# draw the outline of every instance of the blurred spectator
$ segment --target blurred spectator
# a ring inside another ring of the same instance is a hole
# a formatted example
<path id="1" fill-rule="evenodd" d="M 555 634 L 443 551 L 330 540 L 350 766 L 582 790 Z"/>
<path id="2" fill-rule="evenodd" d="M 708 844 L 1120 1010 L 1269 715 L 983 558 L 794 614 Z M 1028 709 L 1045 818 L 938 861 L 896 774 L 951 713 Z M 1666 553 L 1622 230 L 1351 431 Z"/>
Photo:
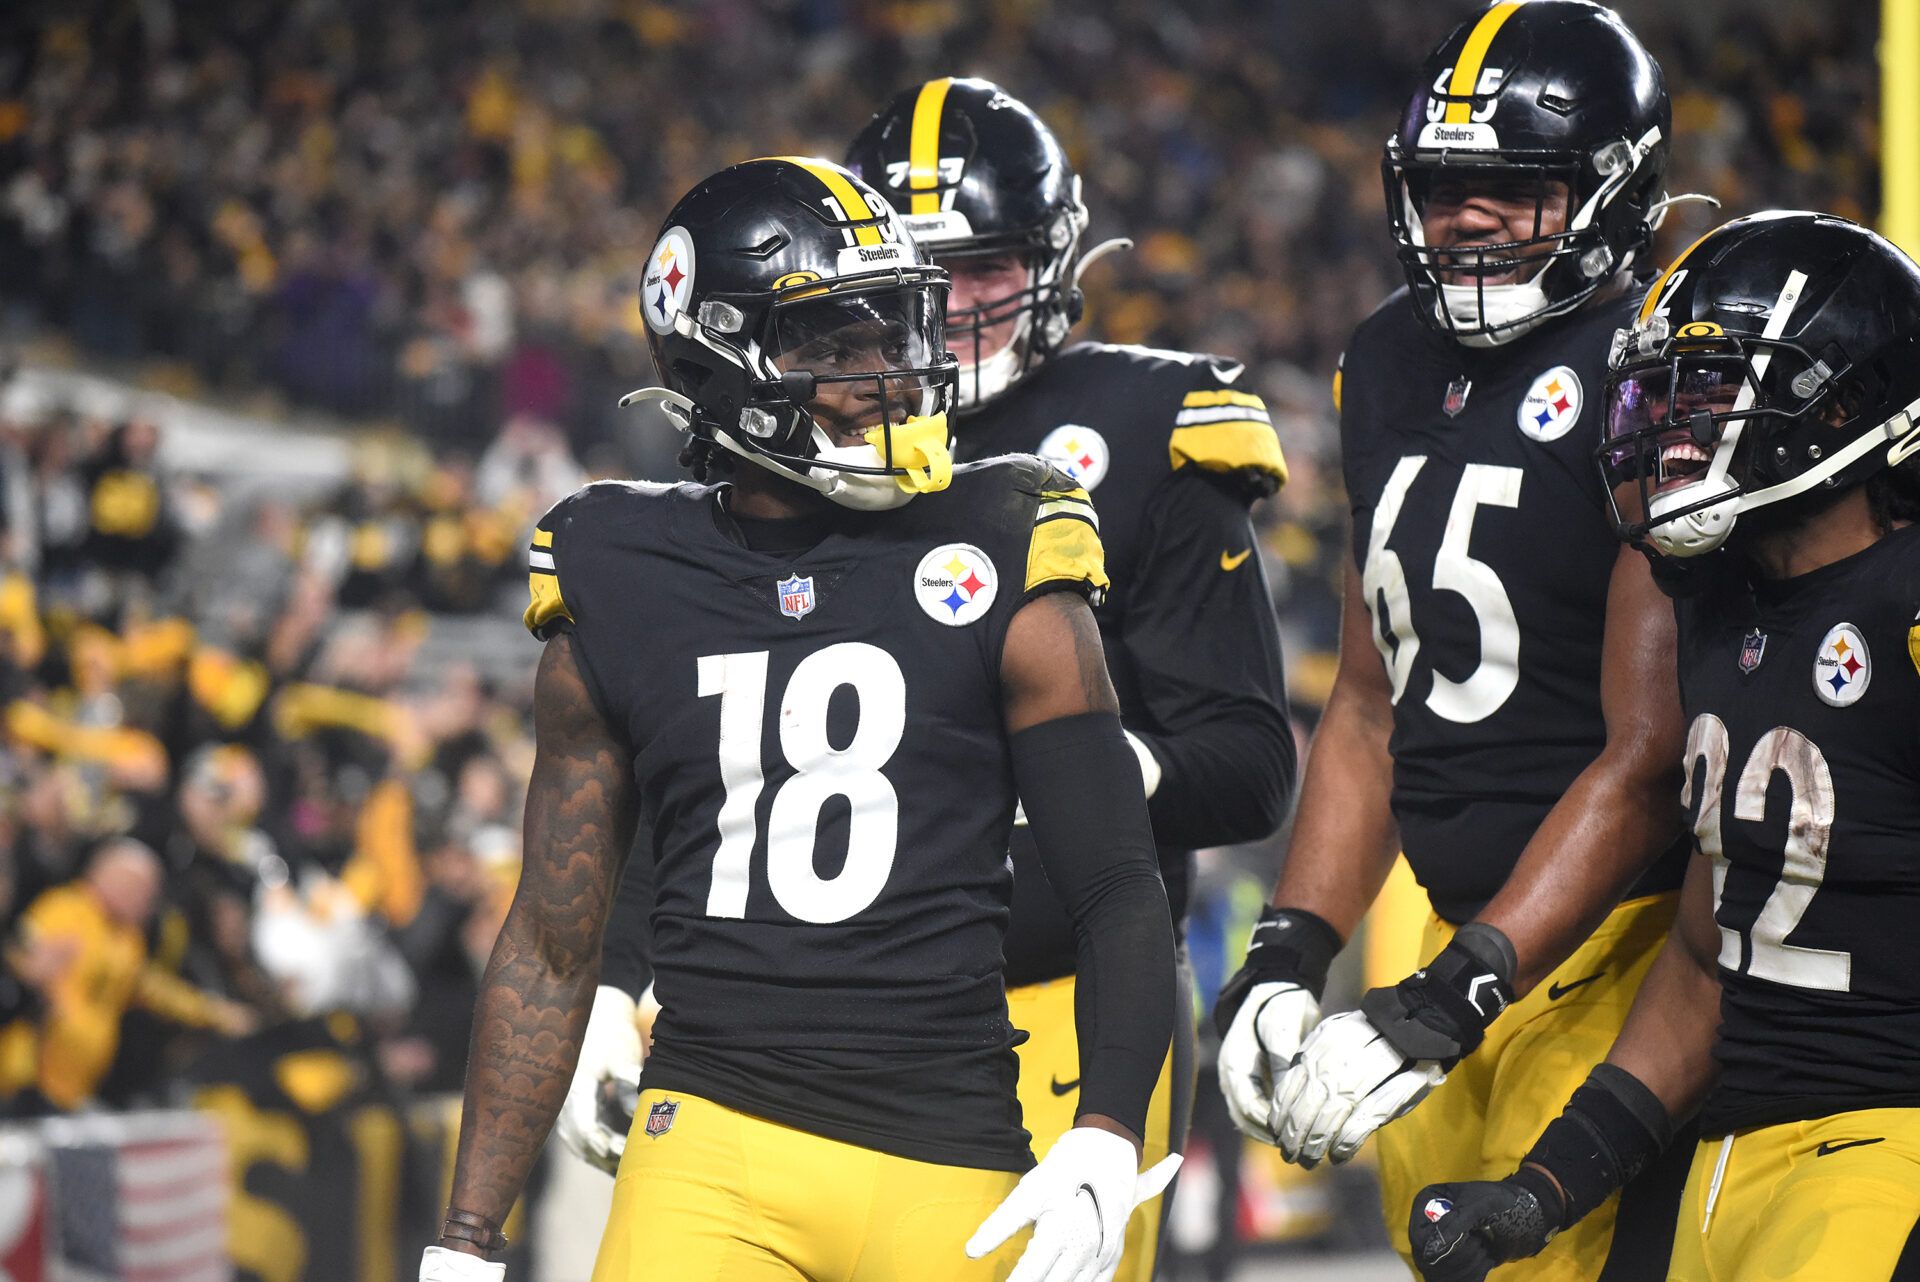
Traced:
<path id="1" fill-rule="evenodd" d="M 89 862 L 82 878 L 42 893 L 22 913 L 19 928 L 23 947 L 36 956 L 27 973 L 44 977 L 46 1012 L 39 1031 L 37 1092 L 52 1107 L 71 1110 L 88 1100 L 113 1062 L 122 1016 L 136 1005 L 185 1026 L 208 1028 L 233 1036 L 251 1031 L 257 1021 L 246 1007 L 207 994 L 150 964 L 144 932 L 157 905 L 162 883 L 161 861 L 148 847 L 130 838 L 106 843 Z M 56 950 L 57 965 L 47 963 L 48 950 Z"/>

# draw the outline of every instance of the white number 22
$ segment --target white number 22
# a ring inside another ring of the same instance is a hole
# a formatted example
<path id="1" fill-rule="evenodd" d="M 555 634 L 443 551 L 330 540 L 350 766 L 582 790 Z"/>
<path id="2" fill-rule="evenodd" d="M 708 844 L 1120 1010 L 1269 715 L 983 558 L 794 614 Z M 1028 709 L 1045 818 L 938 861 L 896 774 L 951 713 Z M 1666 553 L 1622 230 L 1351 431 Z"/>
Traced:
<path id="1" fill-rule="evenodd" d="M 1782 872 L 1752 926 L 1751 955 L 1744 972 L 1758 978 L 1803 989 L 1842 992 L 1850 991 L 1851 953 L 1790 945 L 1784 941 L 1796 929 L 1824 881 L 1830 837 L 1835 820 L 1835 794 L 1830 768 L 1816 744 L 1791 727 L 1779 726 L 1760 736 L 1735 786 L 1733 817 L 1750 822 L 1764 822 L 1768 789 L 1775 772 L 1785 774 L 1791 789 Z M 1722 720 L 1710 713 L 1703 713 L 1691 725 L 1686 749 L 1687 777 L 1682 804 L 1693 805 L 1693 763 L 1698 760 L 1705 767 L 1694 833 L 1699 846 L 1713 861 L 1714 909 L 1718 918 L 1729 865 L 1724 853 L 1720 814 L 1730 737 Z M 1741 971 L 1742 952 L 1740 932 L 1722 925 L 1719 964 L 1730 971 Z"/>
<path id="2" fill-rule="evenodd" d="M 898 748 L 905 728 L 905 680 L 894 657 L 867 643 L 844 642 L 818 649 L 797 664 L 778 707 L 780 749 L 795 772 L 775 794 L 769 816 L 766 857 L 769 886 L 783 909 L 802 921 L 823 925 L 846 920 L 872 904 L 886 886 L 898 845 L 898 795 L 881 770 Z M 761 651 L 698 657 L 698 696 L 721 698 L 718 755 L 724 793 L 707 912 L 711 917 L 740 918 L 746 914 L 751 859 L 756 840 L 756 810 L 764 782 L 761 750 L 769 652 Z M 848 799 L 848 857 L 837 876 L 822 878 L 813 867 L 817 827 L 822 806 L 835 795 Z M 832 695 L 843 686 L 852 686 L 858 701 L 858 719 L 850 742 L 836 749 L 827 736 L 827 714 Z"/>
<path id="3" fill-rule="evenodd" d="M 1472 674 L 1458 683 L 1435 670 L 1426 703 L 1440 717 L 1463 724 L 1481 721 L 1499 709 L 1518 686 L 1520 634 L 1511 601 L 1494 568 L 1469 555 L 1472 527 L 1480 505 L 1517 508 L 1524 474 L 1521 468 L 1482 464 L 1465 465 L 1435 558 L 1432 585 L 1436 591 L 1453 591 L 1464 598 L 1476 617 L 1480 636 L 1480 662 Z M 1400 702 L 1421 644 L 1411 613 L 1404 564 L 1387 545 L 1410 488 L 1427 461 L 1426 455 L 1402 457 L 1388 480 L 1375 511 L 1363 573 L 1363 592 L 1374 622 L 1373 638 L 1391 677 L 1393 703 Z"/>

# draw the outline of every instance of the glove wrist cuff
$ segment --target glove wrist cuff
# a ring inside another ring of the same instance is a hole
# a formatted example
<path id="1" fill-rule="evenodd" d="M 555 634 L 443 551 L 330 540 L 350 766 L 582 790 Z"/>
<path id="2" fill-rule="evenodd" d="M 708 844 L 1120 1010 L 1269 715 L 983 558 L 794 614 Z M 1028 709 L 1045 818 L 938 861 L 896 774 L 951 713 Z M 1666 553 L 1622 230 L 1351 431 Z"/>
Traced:
<path id="1" fill-rule="evenodd" d="M 1671 1141 L 1671 1123 L 1657 1097 L 1637 1078 L 1612 1064 L 1598 1065 L 1522 1161 L 1549 1171 L 1564 1192 L 1563 1228 L 1570 1226 L 1643 1171 Z"/>
<path id="2" fill-rule="evenodd" d="M 1215 1006 L 1214 1023 L 1223 1037 L 1254 986 L 1263 983 L 1280 982 L 1297 984 L 1319 1001 L 1323 995 L 1331 965 L 1343 945 L 1336 928 L 1317 915 L 1301 909 L 1267 907 L 1261 913 L 1252 932 L 1244 965 L 1224 986 Z"/>
<path id="3" fill-rule="evenodd" d="M 1446 1071 L 1483 1042 L 1486 1029 L 1512 1000 L 1513 948 L 1502 932 L 1483 923 L 1468 923 L 1429 965 L 1394 987 L 1371 990 L 1362 996 L 1361 1009 L 1382 1037 L 1409 1059 L 1436 1061 Z"/>

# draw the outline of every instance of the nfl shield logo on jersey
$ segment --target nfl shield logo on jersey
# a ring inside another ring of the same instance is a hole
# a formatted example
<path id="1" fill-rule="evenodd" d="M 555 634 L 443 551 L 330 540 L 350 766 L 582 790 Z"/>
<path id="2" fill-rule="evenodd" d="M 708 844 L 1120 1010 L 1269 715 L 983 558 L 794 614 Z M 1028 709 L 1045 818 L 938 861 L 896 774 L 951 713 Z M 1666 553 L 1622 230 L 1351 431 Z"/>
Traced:
<path id="1" fill-rule="evenodd" d="M 1471 388 L 1471 382 L 1467 377 L 1461 376 L 1452 380 L 1446 390 L 1442 406 L 1443 412 L 1449 417 L 1457 417 L 1465 408 Z"/>
<path id="2" fill-rule="evenodd" d="M 814 581 L 812 577 L 796 575 L 776 583 L 781 613 L 797 621 L 813 611 L 815 607 Z"/>
<path id="3" fill-rule="evenodd" d="M 1742 674 L 1752 674 L 1762 662 L 1767 642 L 1767 634 L 1756 628 L 1746 633 L 1739 656 L 1739 666 Z"/>
<path id="4" fill-rule="evenodd" d="M 656 1139 L 667 1133 L 673 1126 L 679 1105 L 678 1100 L 661 1100 L 651 1104 L 645 1124 L 645 1132 L 648 1137 Z"/>

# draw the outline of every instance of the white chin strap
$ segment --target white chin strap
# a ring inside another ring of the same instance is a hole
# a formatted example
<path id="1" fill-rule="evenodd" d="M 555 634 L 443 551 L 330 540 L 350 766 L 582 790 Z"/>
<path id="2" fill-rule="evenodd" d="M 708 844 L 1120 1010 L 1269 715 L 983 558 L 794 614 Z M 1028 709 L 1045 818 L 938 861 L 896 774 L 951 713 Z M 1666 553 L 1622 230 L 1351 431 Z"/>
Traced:
<path id="1" fill-rule="evenodd" d="M 975 365 L 961 365 L 959 373 L 958 408 L 963 411 L 983 406 L 1004 394 L 1020 374 L 1027 339 L 1031 329 L 1032 312 L 1023 310 L 1008 342 L 995 352 Z"/>
<path id="2" fill-rule="evenodd" d="M 1531 280 L 1521 283 L 1487 286 L 1442 284 L 1436 308 L 1442 311 L 1441 320 L 1457 331 L 1482 330 L 1486 332 L 1462 332 L 1455 335 L 1461 345 L 1473 348 L 1491 348 L 1513 340 L 1530 331 L 1546 319 L 1550 304 L 1541 282 L 1544 269 Z"/>

